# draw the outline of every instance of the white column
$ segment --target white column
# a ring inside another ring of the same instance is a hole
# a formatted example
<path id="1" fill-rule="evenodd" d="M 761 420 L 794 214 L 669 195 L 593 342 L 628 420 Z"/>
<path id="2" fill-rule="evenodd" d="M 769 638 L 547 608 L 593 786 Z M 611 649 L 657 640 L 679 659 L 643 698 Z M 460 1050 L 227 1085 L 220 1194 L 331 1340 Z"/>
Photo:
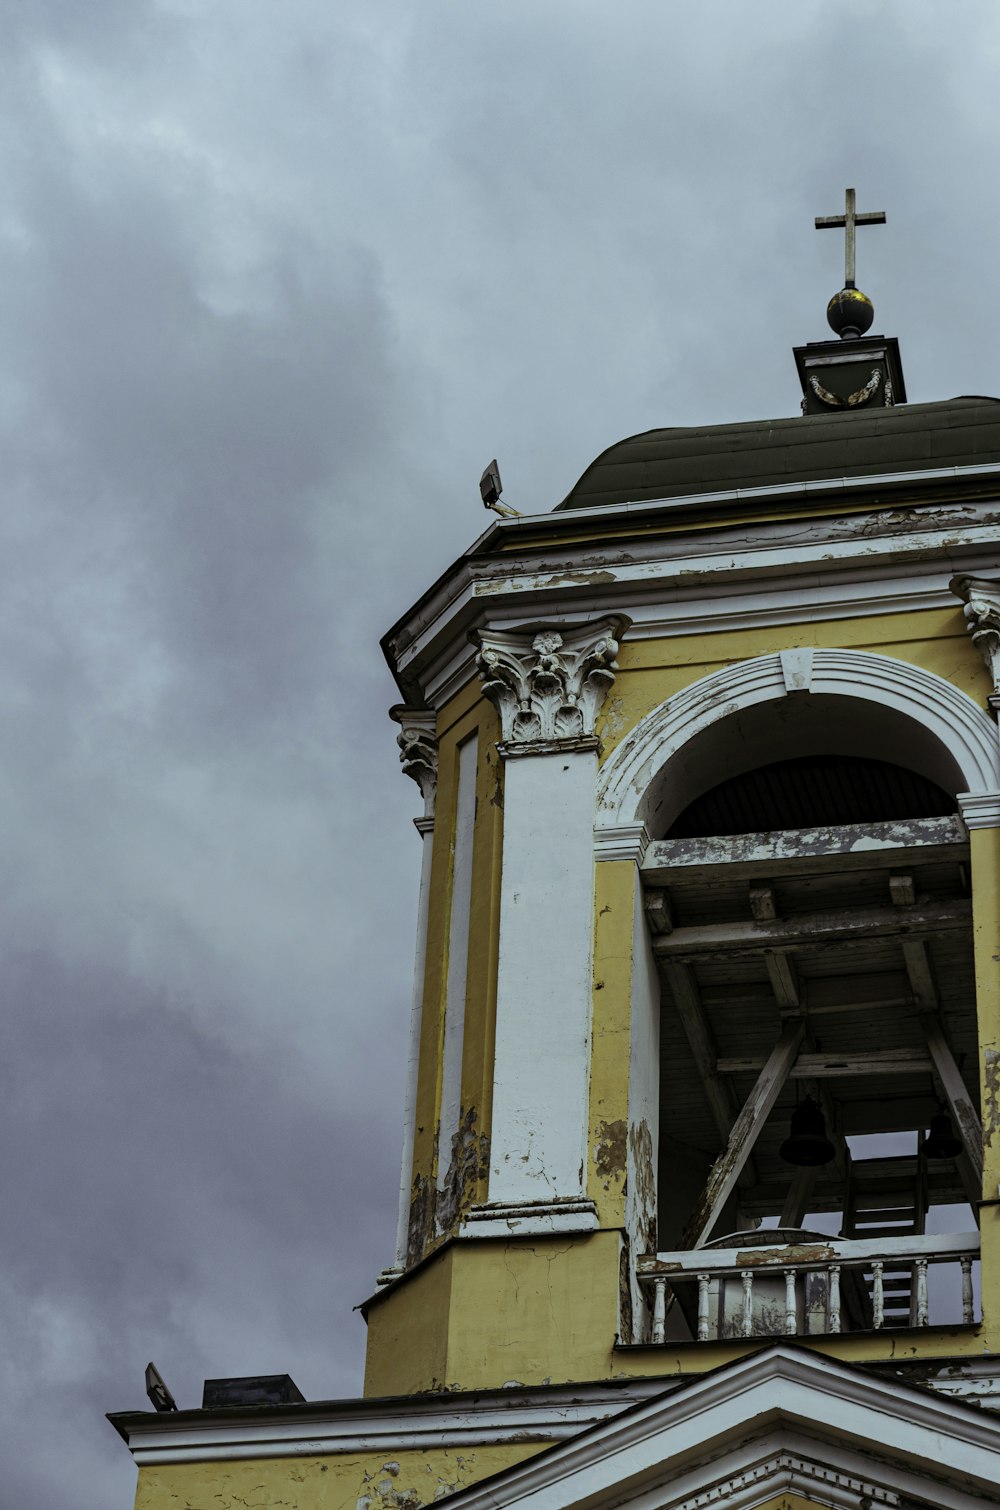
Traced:
<path id="1" fill-rule="evenodd" d="M 437 772 L 436 716 L 432 710 L 418 710 L 397 706 L 390 710 L 390 716 L 402 726 L 398 739 L 402 769 L 417 782 L 424 800 L 425 816 L 413 820 L 422 844 L 415 961 L 411 1007 L 404 1111 L 402 1152 L 395 1264 L 380 1273 L 378 1283 L 388 1283 L 406 1269 L 409 1217 L 425 967 Z"/>
<path id="2" fill-rule="evenodd" d="M 437 1185 L 439 1196 L 445 1194 L 453 1182 L 453 1147 L 461 1116 L 461 1085 L 468 969 L 477 770 L 478 734 L 471 737 L 459 748 L 449 929 L 437 1160 Z M 438 1201 L 438 1227 L 441 1231 L 448 1223 L 441 1220 L 445 1203 Z"/>
<path id="3" fill-rule="evenodd" d="M 617 639 L 627 621 L 606 618 L 595 624 L 482 633 L 478 638 L 484 690 L 500 711 L 504 737 L 498 748 L 505 761 L 500 921 L 489 1199 L 471 1211 L 462 1231 L 467 1235 L 581 1231 L 596 1228 L 596 1210 L 585 1194 L 591 1028 L 594 885 L 593 831 L 598 742 L 594 734 L 595 716 L 614 677 Z"/>

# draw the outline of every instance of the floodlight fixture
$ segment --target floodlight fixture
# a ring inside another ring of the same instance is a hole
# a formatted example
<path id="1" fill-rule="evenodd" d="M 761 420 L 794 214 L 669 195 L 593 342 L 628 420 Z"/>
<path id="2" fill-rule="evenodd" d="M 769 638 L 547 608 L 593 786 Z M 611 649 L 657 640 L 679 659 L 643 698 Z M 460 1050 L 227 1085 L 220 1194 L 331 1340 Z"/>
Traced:
<path id="1" fill-rule="evenodd" d="M 497 461 L 495 457 L 484 471 L 480 480 L 480 490 L 483 503 L 485 507 L 492 508 L 499 500 L 502 490 L 502 485 Z"/>
<path id="2" fill-rule="evenodd" d="M 156 1367 L 151 1360 L 145 1369 L 145 1381 L 146 1393 L 157 1412 L 169 1412 L 177 1410 L 176 1402 Z"/>
<path id="3" fill-rule="evenodd" d="M 480 492 L 484 507 L 493 511 L 503 518 L 516 518 L 521 516 L 517 510 L 500 501 L 502 486 L 497 460 L 494 458 L 484 471 L 480 480 Z"/>

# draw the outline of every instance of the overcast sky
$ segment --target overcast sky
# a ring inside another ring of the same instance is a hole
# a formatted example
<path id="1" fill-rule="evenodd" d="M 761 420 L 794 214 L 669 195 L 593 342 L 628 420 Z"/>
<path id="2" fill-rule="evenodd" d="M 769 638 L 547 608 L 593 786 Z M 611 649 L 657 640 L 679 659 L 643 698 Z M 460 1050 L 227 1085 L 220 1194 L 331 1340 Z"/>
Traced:
<path id="1" fill-rule="evenodd" d="M 858 282 L 876 301 L 876 329 L 899 336 L 911 400 L 1000 391 L 998 123 L 1000 16 L 995 0 L 699 0 L 503 0 L 160 0 L 0 0 L 0 499 L 0 797 L 4 812 L 0 1281 L 0 1503 L 24 1510 L 126 1510 L 135 1470 L 102 1412 L 144 1407 L 143 1366 L 154 1357 L 182 1407 L 198 1404 L 205 1376 L 289 1371 L 309 1398 L 359 1394 L 365 1328 L 352 1309 L 392 1257 L 417 868 L 417 788 L 400 774 L 378 636 L 485 525 L 476 482 L 496 453 L 512 504 L 546 511 L 608 442 L 648 427 L 796 413 L 792 344 L 825 337 L 824 303 L 842 282 L 842 238 L 811 229 L 855 184 L 861 210 L 886 209 L 888 226 L 858 233 Z"/>

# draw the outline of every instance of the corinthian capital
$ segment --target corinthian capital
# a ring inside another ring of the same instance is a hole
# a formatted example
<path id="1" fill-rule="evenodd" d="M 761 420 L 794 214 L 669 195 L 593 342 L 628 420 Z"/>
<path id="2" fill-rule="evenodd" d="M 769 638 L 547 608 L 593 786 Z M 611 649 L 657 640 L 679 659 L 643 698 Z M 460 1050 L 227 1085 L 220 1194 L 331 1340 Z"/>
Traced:
<path id="1" fill-rule="evenodd" d="M 424 801 L 425 819 L 433 816 L 438 766 L 438 741 L 436 735 L 436 713 L 432 710 L 408 708 L 404 705 L 397 705 L 390 709 L 390 717 L 401 726 L 397 739 L 400 750 L 400 760 L 403 771 L 417 782 Z"/>
<path id="2" fill-rule="evenodd" d="M 626 616 L 608 616 L 584 625 L 564 626 L 533 624 L 508 631 L 486 630 L 473 632 L 472 638 L 478 649 L 477 663 L 485 694 L 500 712 L 503 740 L 508 747 L 549 745 L 594 738 L 596 717 L 615 676 L 618 641 L 631 622 Z"/>
<path id="3" fill-rule="evenodd" d="M 993 692 L 988 701 L 995 712 L 1000 708 L 1000 583 L 963 575 L 952 578 L 949 585 L 952 591 L 965 602 L 964 615 L 973 643 L 979 651 L 993 680 Z"/>

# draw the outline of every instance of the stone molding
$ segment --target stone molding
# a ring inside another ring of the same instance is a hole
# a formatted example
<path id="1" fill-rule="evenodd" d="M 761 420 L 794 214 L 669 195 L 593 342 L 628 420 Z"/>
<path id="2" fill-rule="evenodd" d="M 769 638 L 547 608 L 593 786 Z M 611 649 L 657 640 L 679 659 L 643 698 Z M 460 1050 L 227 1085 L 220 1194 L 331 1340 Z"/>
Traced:
<path id="1" fill-rule="evenodd" d="M 436 734 L 436 713 L 431 709 L 418 709 L 396 704 L 389 712 L 389 716 L 401 726 L 397 739 L 402 770 L 418 784 L 424 801 L 424 820 L 433 820 L 438 768 L 438 740 Z"/>
<path id="2" fill-rule="evenodd" d="M 595 835 L 644 819 L 649 792 L 668 762 L 697 734 L 740 710 L 802 692 L 789 692 L 779 652 L 730 665 L 704 676 L 649 712 L 617 746 L 601 769 L 598 780 Z M 951 682 L 909 662 L 871 652 L 815 648 L 810 667 L 809 690 L 813 695 L 840 696 L 881 704 L 921 724 L 953 755 L 970 795 L 1000 790 L 1000 745 L 995 724 L 975 701 Z"/>
<path id="3" fill-rule="evenodd" d="M 963 612 L 972 641 L 980 653 L 993 681 L 993 691 L 987 700 L 994 714 L 1000 713 L 1000 583 L 968 575 L 957 575 L 950 580 L 949 587 L 965 604 Z"/>
<path id="4" fill-rule="evenodd" d="M 518 742 L 499 741 L 496 747 L 502 759 L 506 760 L 538 755 L 597 752 L 601 749 L 600 741 L 596 735 L 583 735 L 562 739 L 528 739 Z"/>
<path id="5" fill-rule="evenodd" d="M 650 837 L 645 822 L 638 821 L 609 826 L 595 830 L 595 860 L 600 861 L 631 860 L 641 865 L 650 842 Z"/>
<path id="6" fill-rule="evenodd" d="M 476 663 L 485 694 L 501 714 L 502 744 L 510 755 L 512 747 L 531 745 L 533 754 L 560 753 L 567 743 L 594 737 L 597 715 L 616 674 L 618 642 L 632 621 L 624 615 L 610 615 L 582 625 L 529 624 L 510 630 L 486 629 L 473 631 L 470 637 L 477 650 Z"/>
<path id="7" fill-rule="evenodd" d="M 590 1232 L 598 1229 L 597 1207 L 592 1200 L 583 1197 L 547 1201 L 493 1202 L 471 1207 L 461 1228 L 460 1236 L 464 1238 L 485 1238 Z"/>
<path id="8" fill-rule="evenodd" d="M 1000 792 L 970 794 L 960 793 L 957 799 L 964 823 L 967 829 L 1000 828 Z"/>

